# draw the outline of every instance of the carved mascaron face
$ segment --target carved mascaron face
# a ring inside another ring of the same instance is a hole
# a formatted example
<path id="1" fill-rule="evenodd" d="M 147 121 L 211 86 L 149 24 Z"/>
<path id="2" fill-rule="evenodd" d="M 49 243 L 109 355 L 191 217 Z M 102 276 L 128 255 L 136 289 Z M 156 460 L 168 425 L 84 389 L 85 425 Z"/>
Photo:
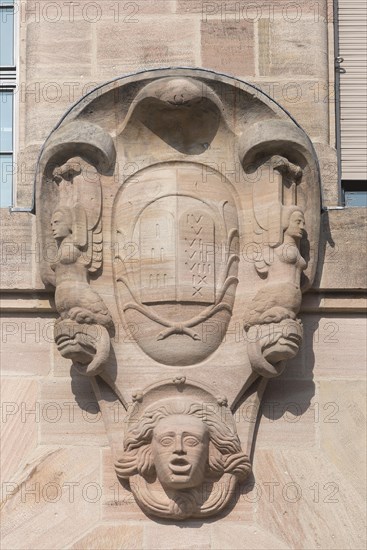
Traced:
<path id="1" fill-rule="evenodd" d="M 198 487 L 203 481 L 208 460 L 209 444 L 209 432 L 207 426 L 197 417 L 185 415 L 171 415 L 160 420 L 154 429 L 151 447 L 153 459 L 159 481 L 164 488 L 177 489 L 184 489 Z"/>
<path id="2" fill-rule="evenodd" d="M 80 324 L 68 319 L 60 321 L 55 324 L 54 334 L 55 342 L 59 351 L 62 356 L 79 362 L 83 364 L 91 361 L 95 355 L 97 343 L 100 337 L 98 333 L 98 327 L 95 325 Z"/>
<path id="3" fill-rule="evenodd" d="M 302 238 L 304 233 L 305 227 L 305 219 L 303 213 L 300 211 L 296 211 L 291 214 L 289 221 L 289 224 L 285 232 L 285 234 L 293 238 L 298 239 Z"/>
<path id="4" fill-rule="evenodd" d="M 298 321 L 289 319 L 285 319 L 279 323 L 273 323 L 261 326 L 262 340 L 261 344 L 265 358 L 271 362 L 275 362 L 292 358 L 298 353 L 299 347 L 302 341 L 303 331 L 301 323 Z"/>
<path id="5" fill-rule="evenodd" d="M 261 372 L 257 371 L 263 376 L 271 377 L 279 375 L 284 369 L 285 365 L 284 361 L 292 358 L 298 353 L 303 337 L 303 329 L 300 321 L 291 319 L 283 319 L 282 322 L 251 326 L 248 332 L 249 344 L 249 352 L 251 357 L 252 351 L 258 350 L 265 359 L 265 363 L 261 364 Z"/>

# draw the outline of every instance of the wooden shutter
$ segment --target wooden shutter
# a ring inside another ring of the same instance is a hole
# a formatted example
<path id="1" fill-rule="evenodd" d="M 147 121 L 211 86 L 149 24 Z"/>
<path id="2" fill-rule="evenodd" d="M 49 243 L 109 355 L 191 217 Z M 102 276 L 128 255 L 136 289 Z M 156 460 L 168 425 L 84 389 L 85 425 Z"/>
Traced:
<path id="1" fill-rule="evenodd" d="M 367 0 L 338 0 L 339 44 L 339 54 L 344 60 L 341 64 L 342 71 L 340 75 L 340 104 L 341 126 L 341 146 L 342 180 L 364 180 L 367 176 L 367 92 L 366 88 L 367 78 Z"/>

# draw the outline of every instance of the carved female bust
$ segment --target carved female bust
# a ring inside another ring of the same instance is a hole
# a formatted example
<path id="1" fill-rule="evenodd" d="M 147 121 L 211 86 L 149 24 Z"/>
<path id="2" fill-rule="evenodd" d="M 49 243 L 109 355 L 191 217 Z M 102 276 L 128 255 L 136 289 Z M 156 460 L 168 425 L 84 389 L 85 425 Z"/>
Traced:
<path id="1" fill-rule="evenodd" d="M 250 308 L 245 314 L 245 329 L 248 330 L 253 325 L 275 322 L 280 322 L 285 319 L 295 319 L 301 305 L 302 297 L 300 280 L 302 272 L 307 266 L 306 262 L 300 253 L 300 242 L 305 232 L 305 221 L 302 209 L 297 205 L 287 207 L 283 207 L 282 213 L 283 235 L 283 242 L 273 250 L 272 256 L 268 261 L 267 283 L 259 290 L 250 304 Z"/>
<path id="2" fill-rule="evenodd" d="M 94 323 L 109 327 L 112 322 L 106 306 L 101 298 L 90 286 L 86 259 L 87 255 L 87 236 L 86 215 L 83 208 L 78 205 L 73 209 L 66 207 L 57 208 L 52 216 L 51 223 L 52 233 L 58 245 L 59 252 L 56 263 L 51 264 L 56 276 L 56 285 L 55 300 L 57 309 L 62 319 L 67 318 L 74 319 L 78 322 L 85 323 Z"/>
<path id="3" fill-rule="evenodd" d="M 302 257 L 299 250 L 301 240 L 304 234 L 305 228 L 305 220 L 303 210 L 297 206 L 291 206 L 282 208 L 283 242 L 279 246 L 274 249 L 274 255 L 272 263 L 269 269 L 268 278 L 269 283 L 273 281 L 275 282 L 280 281 L 292 284 L 299 288 L 300 284 L 301 273 L 306 267 L 306 262 Z"/>

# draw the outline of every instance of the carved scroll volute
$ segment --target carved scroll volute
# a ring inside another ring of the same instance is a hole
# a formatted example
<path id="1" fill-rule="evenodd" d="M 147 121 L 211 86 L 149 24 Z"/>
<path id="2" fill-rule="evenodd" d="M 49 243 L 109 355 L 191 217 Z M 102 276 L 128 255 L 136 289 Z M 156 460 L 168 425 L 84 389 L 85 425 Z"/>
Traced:
<path id="1" fill-rule="evenodd" d="M 297 127 L 283 121 L 264 121 L 254 126 L 250 134 L 242 137 L 240 147 L 240 156 L 244 171 L 248 174 L 257 172 L 252 184 L 252 236 L 255 253 L 253 260 L 256 271 L 263 282 L 245 311 L 245 330 L 247 334 L 249 357 L 254 371 L 266 377 L 278 376 L 285 369 L 285 360 L 295 356 L 302 341 L 303 333 L 301 321 L 296 318 L 301 306 L 302 294 L 312 283 L 316 268 L 318 249 L 320 202 L 318 165 L 312 146 L 306 135 Z"/>
<path id="2" fill-rule="evenodd" d="M 101 170 L 106 169 L 108 159 L 104 149 L 110 153 L 109 165 L 114 162 L 114 148 L 111 138 L 97 129 L 90 144 L 92 125 L 79 124 L 77 128 L 72 124 L 54 134 L 46 144 L 39 166 L 39 186 L 38 203 L 41 213 L 39 218 L 42 247 L 42 274 L 44 282 L 55 286 L 55 305 L 60 316 L 55 325 L 55 342 L 62 356 L 73 360 L 74 364 L 83 374 L 94 375 L 100 371 L 108 357 L 110 348 L 110 338 L 114 329 L 112 319 L 104 302 L 90 284 L 90 274 L 100 274 L 102 266 L 102 250 L 103 244 Z M 98 138 L 104 142 L 104 148 L 98 148 Z"/>

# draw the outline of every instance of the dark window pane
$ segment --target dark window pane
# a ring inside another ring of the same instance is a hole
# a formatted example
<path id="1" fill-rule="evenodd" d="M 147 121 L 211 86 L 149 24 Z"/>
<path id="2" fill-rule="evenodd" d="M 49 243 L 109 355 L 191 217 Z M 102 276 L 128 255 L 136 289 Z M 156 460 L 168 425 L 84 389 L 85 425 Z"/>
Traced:
<path id="1" fill-rule="evenodd" d="M 367 192 L 365 191 L 345 191 L 345 206 L 348 207 L 367 207 Z"/>
<path id="2" fill-rule="evenodd" d="M 367 207 L 367 180 L 341 180 L 342 188 L 344 192 L 344 203 L 346 207 Z"/>
<path id="3" fill-rule="evenodd" d="M 3 8 L 0 3 L 0 66 L 14 66 L 14 9 L 10 7 L 3 6 Z"/>
<path id="4" fill-rule="evenodd" d="M 11 152 L 13 149 L 13 91 L 1 91 L 0 94 L 0 152 Z"/>
<path id="5" fill-rule="evenodd" d="M 0 155 L 0 208 L 8 207 L 12 205 L 12 190 L 13 172 L 13 168 L 12 155 Z"/>

